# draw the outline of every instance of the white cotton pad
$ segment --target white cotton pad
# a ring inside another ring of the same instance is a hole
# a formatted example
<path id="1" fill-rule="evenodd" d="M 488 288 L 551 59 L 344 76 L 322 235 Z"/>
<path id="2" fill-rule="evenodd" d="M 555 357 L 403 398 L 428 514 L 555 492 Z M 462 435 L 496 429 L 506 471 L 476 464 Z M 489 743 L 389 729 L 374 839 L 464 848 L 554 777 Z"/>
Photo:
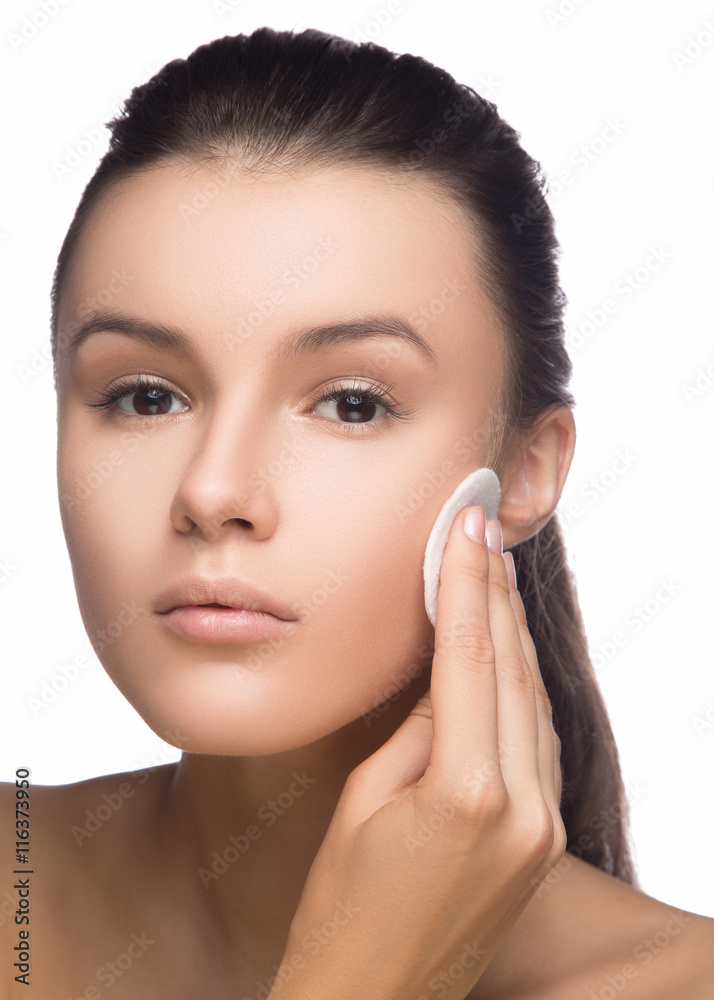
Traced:
<path id="1" fill-rule="evenodd" d="M 437 597 L 440 579 L 440 569 L 449 531 L 455 517 L 462 508 L 470 506 L 482 506 L 488 520 L 497 519 L 501 492 L 499 479 L 491 468 L 480 468 L 469 475 L 462 481 L 443 505 L 430 534 L 426 547 L 423 572 L 425 589 L 425 604 L 428 617 L 434 627 L 436 622 Z"/>

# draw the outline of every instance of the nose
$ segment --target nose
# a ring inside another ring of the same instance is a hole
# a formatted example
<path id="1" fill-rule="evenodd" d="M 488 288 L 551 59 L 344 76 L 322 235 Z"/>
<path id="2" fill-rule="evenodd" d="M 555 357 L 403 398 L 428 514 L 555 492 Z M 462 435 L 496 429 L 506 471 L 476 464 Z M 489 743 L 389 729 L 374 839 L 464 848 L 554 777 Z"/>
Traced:
<path id="1" fill-rule="evenodd" d="M 195 539 L 214 540 L 229 531 L 249 529 L 256 540 L 268 537 L 274 530 L 278 515 L 274 485 L 259 470 L 270 464 L 273 436 L 265 426 L 265 421 L 250 415 L 247 407 L 227 402 L 197 426 L 191 428 L 190 439 L 181 450 L 177 485 L 171 501 L 170 520 L 175 529 Z"/>

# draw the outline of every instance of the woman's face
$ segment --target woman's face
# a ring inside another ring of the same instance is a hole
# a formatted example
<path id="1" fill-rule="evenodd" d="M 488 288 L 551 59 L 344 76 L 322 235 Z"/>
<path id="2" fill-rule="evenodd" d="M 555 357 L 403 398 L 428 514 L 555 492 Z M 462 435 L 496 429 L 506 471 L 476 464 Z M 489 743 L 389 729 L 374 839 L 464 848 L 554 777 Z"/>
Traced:
<path id="1" fill-rule="evenodd" d="M 357 167 L 251 176 L 172 162 L 125 179 L 93 210 L 79 242 L 59 304 L 58 477 L 60 507 L 83 621 L 101 661 L 117 686 L 157 734 L 189 751 L 224 754 L 264 754 L 300 747 L 335 731 L 380 704 L 424 670 L 434 633 L 424 607 L 422 568 L 426 541 L 443 502 L 467 473 L 487 463 L 487 422 L 503 378 L 502 335 L 475 274 L 471 229 L 460 209 L 422 178 Z M 265 590 L 291 621 L 272 636 L 247 642 L 201 642 L 171 632 L 164 616 L 166 590 L 190 574 L 238 577 Z M 67 334 L 100 312 L 181 332 L 186 349 L 112 330 L 109 316 L 69 354 Z M 295 354 L 286 351 L 307 329 L 361 323 L 372 335 L 315 336 Z M 129 390 L 110 407 L 98 408 L 103 392 L 139 374 L 160 386 Z M 417 332 L 433 356 L 408 339 L 376 332 L 374 318 Z M 381 387 L 387 398 L 375 403 L 363 394 Z M 336 387 L 345 390 L 337 400 L 319 401 Z M 407 417 L 389 416 L 385 402 Z"/>

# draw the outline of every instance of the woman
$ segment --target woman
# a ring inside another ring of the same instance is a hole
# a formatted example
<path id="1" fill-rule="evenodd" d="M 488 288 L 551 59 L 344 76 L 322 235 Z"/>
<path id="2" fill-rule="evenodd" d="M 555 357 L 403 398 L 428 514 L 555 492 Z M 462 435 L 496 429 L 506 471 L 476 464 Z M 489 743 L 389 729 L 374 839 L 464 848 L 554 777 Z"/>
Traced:
<path id="1" fill-rule="evenodd" d="M 576 442 L 552 219 L 537 167 L 492 105 L 427 62 L 308 30 L 297 35 L 265 29 L 204 45 L 133 91 L 61 247 L 52 293 L 60 507 L 84 625 L 109 676 L 156 733 L 185 752 L 176 765 L 32 790 L 32 941 L 6 923 L 32 975 L 5 957 L 13 998 L 30 984 L 36 996 L 111 997 L 508 997 L 704 997 L 710 987 L 713 920 L 668 906 L 639 892 L 628 848 L 618 753 L 593 673 L 555 513 Z M 445 550 L 435 630 L 425 614 L 422 568 L 425 544 L 443 502 L 466 475 L 481 466 L 495 469 L 501 485 L 499 517 L 486 524 L 478 506 L 456 516 Z M 3 856 L 16 850 L 12 829 Z"/>

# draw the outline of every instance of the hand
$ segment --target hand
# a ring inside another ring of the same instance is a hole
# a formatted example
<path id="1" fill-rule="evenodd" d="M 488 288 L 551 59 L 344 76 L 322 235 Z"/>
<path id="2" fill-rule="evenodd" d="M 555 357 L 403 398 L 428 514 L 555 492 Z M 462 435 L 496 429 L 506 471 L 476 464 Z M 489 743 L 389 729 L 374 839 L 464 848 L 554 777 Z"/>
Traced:
<path id="1" fill-rule="evenodd" d="M 310 872 L 291 926 L 282 964 L 270 996 L 318 1000 L 428 1000 L 435 996 L 462 1000 L 473 987 L 541 881 L 563 855 L 567 839 L 559 810 L 561 789 L 560 742 L 552 727 L 550 708 L 520 596 L 509 584 L 504 556 L 463 534 L 464 509 L 452 523 L 442 563 L 430 689 L 388 741 L 350 773 Z"/>

